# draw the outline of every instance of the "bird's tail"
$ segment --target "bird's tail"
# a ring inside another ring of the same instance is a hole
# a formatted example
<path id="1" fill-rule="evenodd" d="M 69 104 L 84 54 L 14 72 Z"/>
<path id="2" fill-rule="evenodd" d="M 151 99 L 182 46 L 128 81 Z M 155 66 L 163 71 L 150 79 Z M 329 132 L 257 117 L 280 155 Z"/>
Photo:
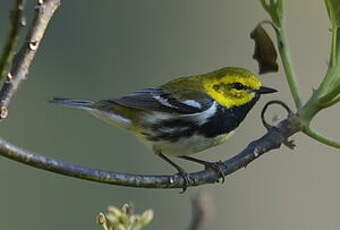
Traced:
<path id="1" fill-rule="evenodd" d="M 69 107 L 74 108 L 85 110 L 89 112 L 96 117 L 106 122 L 117 126 L 126 129 L 131 129 L 132 122 L 130 118 L 125 116 L 123 112 L 119 110 L 120 106 L 121 105 L 111 104 L 109 111 L 105 111 L 104 109 L 100 108 L 98 108 L 98 103 L 90 100 L 82 99 L 57 98 L 54 98 L 49 101 L 50 103 L 59 104 Z"/>
<path id="2" fill-rule="evenodd" d="M 94 103 L 94 102 L 89 100 L 83 99 L 78 99 L 60 98 L 54 98 L 48 101 L 51 103 L 64 105 L 70 107 L 82 109 L 91 109 Z"/>

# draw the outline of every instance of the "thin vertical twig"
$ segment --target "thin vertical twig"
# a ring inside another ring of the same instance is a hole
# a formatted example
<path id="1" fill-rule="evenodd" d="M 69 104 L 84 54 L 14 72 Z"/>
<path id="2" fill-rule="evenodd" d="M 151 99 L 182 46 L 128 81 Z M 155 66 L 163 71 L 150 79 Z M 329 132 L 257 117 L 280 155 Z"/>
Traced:
<path id="1" fill-rule="evenodd" d="M 8 114 L 8 107 L 19 86 L 23 81 L 26 77 L 28 73 L 33 60 L 36 54 L 42 39 L 44 35 L 50 20 L 59 6 L 60 4 L 60 0 L 38 0 L 35 8 L 36 12 L 34 17 L 33 22 L 30 28 L 26 39 L 19 52 L 15 57 L 10 71 L 7 75 L 7 78 L 2 87 L 0 91 L 0 119 L 6 118 Z"/>
<path id="2" fill-rule="evenodd" d="M 7 74 L 15 54 L 15 48 L 19 35 L 20 30 L 25 24 L 24 15 L 23 17 L 24 8 L 26 0 L 16 0 L 14 6 L 14 7 L 10 14 L 10 29 L 3 50 L 3 54 L 1 55 L 0 62 L 0 80 L 2 80 Z"/>
<path id="3" fill-rule="evenodd" d="M 212 198 L 209 194 L 205 193 L 198 193 L 192 200 L 192 217 L 188 230 L 201 230 L 206 226 L 208 225 L 213 216 L 214 207 L 213 203 Z"/>

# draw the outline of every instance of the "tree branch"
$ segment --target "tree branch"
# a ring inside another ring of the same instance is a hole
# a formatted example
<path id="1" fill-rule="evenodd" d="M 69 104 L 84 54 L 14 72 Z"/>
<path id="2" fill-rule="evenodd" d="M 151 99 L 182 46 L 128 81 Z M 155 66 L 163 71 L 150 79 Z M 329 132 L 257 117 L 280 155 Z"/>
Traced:
<path id="1" fill-rule="evenodd" d="M 10 17 L 11 22 L 10 25 L 10 29 L 3 51 L 3 53 L 0 59 L 0 80 L 6 75 L 11 63 L 15 53 L 14 49 L 19 36 L 19 33 L 20 29 L 24 24 L 23 9 L 24 11 L 25 0 L 16 0 L 14 8 L 11 12 Z"/>
<path id="2" fill-rule="evenodd" d="M 340 149 L 340 141 L 333 140 L 323 136 L 312 129 L 312 128 L 308 126 L 303 128 L 303 132 L 310 137 L 326 145 L 336 148 Z"/>
<path id="3" fill-rule="evenodd" d="M 327 103 L 322 106 L 325 108 L 335 105 L 335 104 L 340 102 L 340 96 L 338 96 L 338 97 Z"/>
<path id="4" fill-rule="evenodd" d="M 267 2 L 266 0 L 260 0 L 263 7 L 267 12 L 270 16 L 272 20 L 272 24 L 275 30 L 277 39 L 278 47 L 281 58 L 282 63 L 286 76 L 287 81 L 293 98 L 296 106 L 298 109 L 301 108 L 303 103 L 301 93 L 298 86 L 299 86 L 296 75 L 291 58 L 289 46 L 288 45 L 284 23 L 285 23 L 283 15 L 284 15 L 284 9 L 282 0 L 272 1 Z"/>
<path id="5" fill-rule="evenodd" d="M 287 43 L 287 39 L 283 28 L 278 29 L 280 30 L 274 30 L 276 31 L 278 43 L 279 51 L 281 58 L 282 64 L 284 67 L 285 72 L 288 84 L 294 100 L 295 104 L 297 108 L 301 108 L 303 103 L 301 93 L 298 86 L 299 86 L 296 75 L 291 58 L 289 47 Z"/>
<path id="6" fill-rule="evenodd" d="M 18 147 L 0 138 L 0 155 L 7 158 L 41 169 L 68 176 L 102 183 L 110 184 L 133 187 L 156 188 L 182 188 L 185 183 L 182 177 L 177 175 L 138 175 L 119 173 L 99 169 L 95 169 L 69 163 L 59 160 L 43 156 Z M 287 119 L 282 121 L 275 127 L 271 127 L 266 134 L 259 139 L 252 142 L 241 152 L 224 162 L 222 169 L 224 175 L 229 175 L 243 167 L 245 167 L 250 163 L 265 153 L 271 150 L 279 148 L 281 144 L 286 142 L 288 138 L 297 132 L 301 131 L 301 125 L 298 119 L 295 115 L 291 115 Z M 191 182 L 186 186 L 197 186 L 218 181 L 219 175 L 211 169 L 201 171 L 190 174 Z"/>
<path id="7" fill-rule="evenodd" d="M 332 26 L 332 33 L 330 59 L 330 63 L 326 74 L 319 87 L 315 90 L 314 90 L 312 95 L 306 103 L 303 102 L 296 75 L 293 67 L 285 33 L 284 21 L 283 0 L 272 1 L 260 0 L 261 3 L 264 9 L 270 16 L 272 20 L 271 24 L 275 28 L 279 51 L 290 90 L 297 108 L 297 113 L 302 124 L 304 133 L 315 140 L 332 147 L 340 148 L 340 142 L 332 140 L 319 134 L 310 128 L 310 124 L 315 115 L 325 108 L 334 105 L 340 101 L 340 79 L 339 75 L 340 69 L 340 43 L 339 29 L 340 25 L 340 15 L 339 0 L 325 0 L 326 7 L 328 12 L 330 21 Z"/>
<path id="8" fill-rule="evenodd" d="M 41 41 L 43 37 L 50 20 L 56 10 L 60 4 L 60 0 L 38 0 L 37 5 L 35 9 L 36 11 L 31 28 L 28 33 L 26 40 L 19 52 L 14 59 L 13 64 L 11 70 L 7 75 L 7 79 L 2 87 L 0 91 L 0 119 L 6 118 L 8 114 L 8 107 L 11 101 L 19 86 L 26 77 L 29 71 L 29 69 L 36 54 Z"/>

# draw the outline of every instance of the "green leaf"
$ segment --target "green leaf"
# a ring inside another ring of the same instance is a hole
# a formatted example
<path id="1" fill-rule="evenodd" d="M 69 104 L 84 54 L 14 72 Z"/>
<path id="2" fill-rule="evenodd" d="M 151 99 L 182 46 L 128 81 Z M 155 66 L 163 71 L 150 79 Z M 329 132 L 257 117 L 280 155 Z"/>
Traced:
<path id="1" fill-rule="evenodd" d="M 328 14 L 331 25 L 332 37 L 331 46 L 330 63 L 330 67 L 334 67 L 339 64 L 340 58 L 340 29 L 339 31 L 340 23 L 340 0 L 324 0 Z"/>
<path id="2" fill-rule="evenodd" d="M 260 74 L 272 72 L 277 72 L 278 70 L 277 56 L 277 52 L 272 40 L 265 30 L 260 23 L 250 34 L 250 36 L 254 41 L 255 42 L 255 46 L 253 58 L 258 61 L 259 67 L 259 72 Z"/>
<path id="3" fill-rule="evenodd" d="M 340 25 L 340 0 L 324 0 L 330 20 L 331 21 L 332 25 L 336 25 L 338 28 Z"/>
<path id="4" fill-rule="evenodd" d="M 283 0 L 260 0 L 261 3 L 263 7 L 271 17 L 272 21 L 276 27 L 281 28 L 282 24 L 283 10 Z"/>

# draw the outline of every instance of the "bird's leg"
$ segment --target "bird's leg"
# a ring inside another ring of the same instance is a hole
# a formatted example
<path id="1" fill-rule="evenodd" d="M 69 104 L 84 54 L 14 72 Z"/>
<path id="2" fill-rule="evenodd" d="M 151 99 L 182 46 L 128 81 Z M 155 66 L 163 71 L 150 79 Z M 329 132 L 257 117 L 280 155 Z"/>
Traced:
<path id="1" fill-rule="evenodd" d="M 189 161 L 195 162 L 197 163 L 205 166 L 205 168 L 210 168 L 216 172 L 222 179 L 222 183 L 224 183 L 225 179 L 225 175 L 223 173 L 223 166 L 224 166 L 222 161 L 212 162 L 210 162 L 195 158 L 187 156 L 182 156 L 178 157 Z"/>
<path id="2" fill-rule="evenodd" d="M 186 191 L 187 187 L 188 184 L 189 186 L 191 180 L 189 174 L 181 167 L 175 163 L 166 156 L 160 152 L 158 150 L 156 153 L 159 157 L 163 159 L 171 165 L 178 171 L 178 175 L 179 175 L 183 178 L 184 182 L 183 189 L 181 193 L 184 193 Z"/>

